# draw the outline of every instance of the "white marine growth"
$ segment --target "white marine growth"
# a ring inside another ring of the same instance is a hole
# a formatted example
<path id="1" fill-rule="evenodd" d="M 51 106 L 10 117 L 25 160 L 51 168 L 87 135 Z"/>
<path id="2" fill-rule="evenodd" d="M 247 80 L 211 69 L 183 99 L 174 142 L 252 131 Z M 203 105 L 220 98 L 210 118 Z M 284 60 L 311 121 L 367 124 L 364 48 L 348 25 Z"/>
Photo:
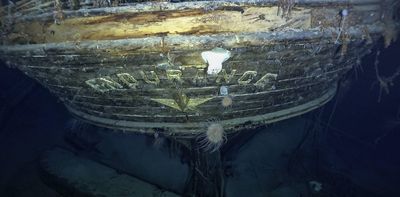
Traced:
<path id="1" fill-rule="evenodd" d="M 231 56 L 231 52 L 225 49 L 221 48 L 215 48 L 210 51 L 205 51 L 201 53 L 201 55 L 203 59 L 207 64 L 208 62 L 207 74 L 211 75 L 218 74 L 222 69 L 222 63 L 229 59 Z"/>
<path id="2" fill-rule="evenodd" d="M 220 123 L 212 123 L 207 127 L 207 131 L 199 136 L 199 144 L 200 148 L 206 151 L 213 152 L 217 151 L 227 140 L 226 134 L 223 127 Z"/>

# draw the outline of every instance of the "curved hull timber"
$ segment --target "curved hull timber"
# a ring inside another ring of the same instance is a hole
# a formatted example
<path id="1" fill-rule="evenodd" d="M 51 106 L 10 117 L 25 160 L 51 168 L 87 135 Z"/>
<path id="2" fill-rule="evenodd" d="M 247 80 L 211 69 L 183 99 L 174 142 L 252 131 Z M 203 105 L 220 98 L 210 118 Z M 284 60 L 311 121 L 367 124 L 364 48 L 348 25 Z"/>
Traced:
<path id="1" fill-rule="evenodd" d="M 63 101 L 71 113 L 81 119 L 100 126 L 138 132 L 161 132 L 167 135 L 192 136 L 205 131 L 210 122 L 217 121 L 229 132 L 281 120 L 302 114 L 321 106 L 330 100 L 335 94 L 337 81 L 349 70 L 384 36 L 387 45 L 395 38 L 397 25 L 392 18 L 395 7 L 388 7 L 392 2 L 383 3 L 377 0 L 361 1 L 320 0 L 286 1 L 261 0 L 256 2 L 238 1 L 213 1 L 169 3 L 165 2 L 135 3 L 122 6 L 93 8 L 81 6 L 75 9 L 56 6 L 49 12 L 25 11 L 26 15 L 17 15 L 18 5 L 14 14 L 1 10 L 6 22 L 12 20 L 3 33 L 0 58 L 40 82 Z M 217 60 L 220 54 L 225 55 L 223 60 Z M 215 55 L 206 58 L 205 54 Z M 210 70 L 216 65 L 216 71 Z"/>

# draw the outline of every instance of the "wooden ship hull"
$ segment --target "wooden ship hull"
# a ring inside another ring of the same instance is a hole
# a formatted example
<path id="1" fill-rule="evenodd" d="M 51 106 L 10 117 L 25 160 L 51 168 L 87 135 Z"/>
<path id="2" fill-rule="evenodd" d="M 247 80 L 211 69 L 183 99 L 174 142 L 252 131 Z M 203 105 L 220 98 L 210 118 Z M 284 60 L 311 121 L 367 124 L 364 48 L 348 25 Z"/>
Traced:
<path id="1" fill-rule="evenodd" d="M 152 133 L 156 132 L 176 136 L 193 136 L 205 131 L 210 123 L 218 121 L 228 133 L 300 115 L 323 105 L 335 95 L 337 83 L 353 66 L 360 64 L 360 59 L 384 36 L 386 46 L 395 38 L 396 32 L 395 14 L 399 11 L 395 1 L 365 0 L 346 1 L 342 0 L 273 0 L 243 1 L 239 0 L 170 2 L 68 1 L 24 1 L 1 6 L 2 30 L 0 57 L 9 67 L 16 67 L 46 87 L 63 101 L 71 113 L 80 119 L 100 126 L 122 130 Z"/>

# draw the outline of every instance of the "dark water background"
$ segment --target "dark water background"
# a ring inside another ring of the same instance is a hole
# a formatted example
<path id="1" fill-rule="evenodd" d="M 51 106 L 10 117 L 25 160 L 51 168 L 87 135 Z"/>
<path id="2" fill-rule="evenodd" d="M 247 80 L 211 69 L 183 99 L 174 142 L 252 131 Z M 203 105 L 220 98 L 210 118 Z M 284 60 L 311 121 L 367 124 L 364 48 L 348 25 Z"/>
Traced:
<path id="1" fill-rule="evenodd" d="M 357 76 L 354 70 L 350 71 L 342 82 L 337 96 L 325 106 L 320 119 L 315 119 L 320 125 L 321 131 L 326 131 L 325 141 L 319 143 L 328 148 L 322 153 L 324 160 L 319 163 L 327 168 L 334 168 L 339 166 L 348 170 L 348 176 L 368 193 L 361 193 L 355 192 L 346 196 L 371 196 L 394 197 L 400 196 L 400 77 L 395 79 L 389 89 L 389 94 L 383 92 L 379 103 L 379 86 L 377 82 L 374 65 L 376 50 L 382 50 L 379 59 L 379 69 L 382 76 L 391 76 L 400 66 L 400 43 L 398 42 L 385 49 L 377 46 L 362 62 L 362 69 L 357 69 Z M 65 126 L 71 117 L 61 102 L 35 81 L 27 77 L 21 72 L 15 69 L 8 68 L 2 63 L 0 67 L 0 196 L 59 196 L 56 192 L 48 188 L 40 181 L 37 162 L 42 152 L 62 143 Z M 332 189 L 332 193 L 340 193 L 344 186 L 339 186 L 336 191 Z"/>

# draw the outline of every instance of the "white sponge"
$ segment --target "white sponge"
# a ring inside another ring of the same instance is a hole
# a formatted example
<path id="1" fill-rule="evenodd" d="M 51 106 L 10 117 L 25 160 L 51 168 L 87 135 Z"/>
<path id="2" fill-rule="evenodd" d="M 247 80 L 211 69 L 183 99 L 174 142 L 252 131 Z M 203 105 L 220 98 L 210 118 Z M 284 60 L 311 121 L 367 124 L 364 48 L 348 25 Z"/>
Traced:
<path id="1" fill-rule="evenodd" d="M 211 75 L 219 73 L 222 69 L 222 63 L 229 59 L 231 55 L 231 52 L 225 49 L 221 48 L 215 48 L 210 51 L 206 51 L 201 53 L 201 55 L 203 59 L 208 65 L 207 74 Z"/>

